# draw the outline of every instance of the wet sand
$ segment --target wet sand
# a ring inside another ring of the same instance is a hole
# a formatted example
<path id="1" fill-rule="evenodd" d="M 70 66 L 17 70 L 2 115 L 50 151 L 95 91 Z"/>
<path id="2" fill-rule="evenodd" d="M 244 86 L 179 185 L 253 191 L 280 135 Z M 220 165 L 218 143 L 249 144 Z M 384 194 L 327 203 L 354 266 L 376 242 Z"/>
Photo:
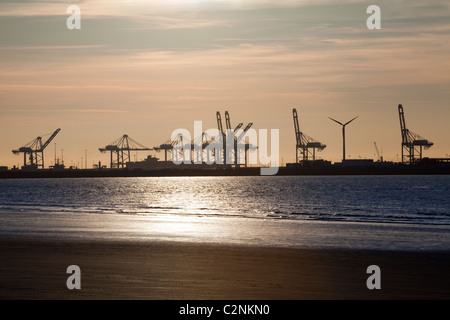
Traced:
<path id="1" fill-rule="evenodd" d="M 424 252 L 284 248 L 209 245 L 174 242 L 93 240 L 75 240 L 25 237 L 19 238 L 0 237 L 0 299 L 140 299 L 163 300 L 270 300 L 323 299 L 450 299 L 450 251 Z M 66 270 L 69 265 L 78 265 L 81 270 L 81 290 L 69 290 L 66 286 L 67 275 Z M 365 284 L 369 275 L 365 272 L 369 265 L 378 265 L 381 269 L 381 290 L 369 290 Z"/>

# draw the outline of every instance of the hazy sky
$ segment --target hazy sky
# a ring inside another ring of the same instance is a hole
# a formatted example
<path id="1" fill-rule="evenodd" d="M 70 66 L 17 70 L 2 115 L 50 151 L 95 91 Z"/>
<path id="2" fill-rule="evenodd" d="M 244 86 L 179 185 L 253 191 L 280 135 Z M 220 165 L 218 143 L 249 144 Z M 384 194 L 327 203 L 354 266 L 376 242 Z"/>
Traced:
<path id="1" fill-rule="evenodd" d="M 62 130 L 45 152 L 47 166 L 53 164 L 55 145 L 59 157 L 63 148 L 65 165 L 79 164 L 87 149 L 89 166 L 100 160 L 109 166 L 109 156 L 97 151 L 125 133 L 146 146 L 153 147 L 167 141 L 175 128 L 193 129 L 193 120 L 203 120 L 204 129 L 216 127 L 215 112 L 230 111 L 232 126 L 253 121 L 255 129 L 280 129 L 280 154 L 284 163 L 295 160 L 295 139 L 291 108 L 297 108 L 302 131 L 328 146 L 319 157 L 339 162 L 342 151 L 341 128 L 327 117 L 345 121 L 360 115 L 347 129 L 347 157 L 375 158 L 375 141 L 387 160 L 396 160 L 401 151 L 401 139 L 397 109 L 399 103 L 403 104 L 408 128 L 435 143 L 425 156 L 444 157 L 450 153 L 450 2 L 446 0 L 333 1 L 299 0 L 160 0 L 23 1 L 0 1 L 0 165 L 22 165 L 23 157 L 13 155 L 11 151 L 42 135 Z M 66 27 L 67 7 L 75 4 L 81 8 L 81 30 L 70 30 Z M 368 30 L 366 8 L 374 3 L 381 8 L 381 30 Z M 138 153 L 139 160 L 147 153 Z"/>

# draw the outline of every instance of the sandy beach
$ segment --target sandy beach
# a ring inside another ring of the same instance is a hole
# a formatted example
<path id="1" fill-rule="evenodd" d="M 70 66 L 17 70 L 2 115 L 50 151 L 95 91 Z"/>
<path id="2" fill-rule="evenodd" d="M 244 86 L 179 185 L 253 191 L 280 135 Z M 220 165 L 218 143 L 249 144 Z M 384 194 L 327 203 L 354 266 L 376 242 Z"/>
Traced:
<path id="1" fill-rule="evenodd" d="M 214 300 L 221 299 L 252 300 L 344 299 L 450 299 L 450 279 L 447 274 L 450 267 L 450 251 L 422 252 L 324 249 L 282 248 L 229 245 L 191 244 L 180 242 L 89 240 L 24 237 L 20 238 L 2 237 L 0 243 L 0 299 L 93 299 Z M 66 268 L 70 265 L 78 265 L 81 270 L 81 290 L 68 290 L 66 286 Z M 366 287 L 367 267 L 374 264 L 381 268 L 381 290 L 370 290 Z"/>

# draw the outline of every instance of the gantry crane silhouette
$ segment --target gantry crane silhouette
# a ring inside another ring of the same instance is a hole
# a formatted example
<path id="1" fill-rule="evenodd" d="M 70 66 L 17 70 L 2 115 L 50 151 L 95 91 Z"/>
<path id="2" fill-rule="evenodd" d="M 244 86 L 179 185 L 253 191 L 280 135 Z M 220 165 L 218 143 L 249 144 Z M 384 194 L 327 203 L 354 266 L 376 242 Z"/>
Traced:
<path id="1" fill-rule="evenodd" d="M 156 152 L 165 151 L 165 161 L 183 159 L 183 161 L 188 154 L 183 154 L 187 150 L 191 152 L 197 152 L 196 157 L 192 157 L 192 153 L 189 159 L 196 159 L 196 161 L 203 160 L 203 153 L 206 147 L 214 141 L 218 137 L 209 137 L 206 132 L 203 132 L 201 136 L 193 138 L 197 140 L 183 141 L 183 137 L 180 133 L 175 140 L 168 140 L 162 144 L 153 148 Z M 225 164 L 225 155 L 227 139 L 228 134 L 234 134 L 234 146 L 233 163 L 237 166 L 243 164 L 247 167 L 247 151 L 255 147 L 248 143 L 244 143 L 244 151 L 243 162 L 238 153 L 239 151 L 238 146 L 239 142 L 244 138 L 246 133 L 254 123 L 249 123 L 244 129 L 239 132 L 244 123 L 240 123 L 233 129 L 231 125 L 230 115 L 228 111 L 225 111 L 225 121 L 226 129 L 223 127 L 221 114 L 218 110 L 216 113 L 217 126 L 219 133 L 219 138 L 221 138 L 223 144 L 222 159 Z M 201 146 L 201 149 L 194 147 L 196 146 Z M 176 154 L 173 149 L 178 149 Z"/>
<path id="2" fill-rule="evenodd" d="M 319 142 L 308 136 L 301 131 L 299 125 L 297 110 L 294 107 L 293 112 L 293 116 L 294 126 L 296 137 L 296 163 L 300 163 L 299 162 L 300 155 L 303 161 L 312 160 L 316 160 L 315 155 L 316 157 L 316 150 L 321 151 L 326 148 L 326 145 Z"/>
<path id="3" fill-rule="evenodd" d="M 195 157 L 192 156 L 192 152 L 200 152 L 203 153 L 203 149 L 210 143 L 207 140 L 205 132 L 203 132 L 201 136 L 193 138 L 197 139 L 196 141 L 192 140 L 189 142 L 184 141 L 182 135 L 178 135 L 176 139 L 172 140 L 170 139 L 162 144 L 153 148 L 156 152 L 164 151 L 165 155 L 165 162 L 169 161 L 168 155 L 170 154 L 170 161 L 177 160 L 181 159 L 185 160 L 185 157 L 189 156 L 189 154 L 184 154 L 185 149 L 189 150 L 191 159 Z M 195 159 L 198 161 L 201 160 L 203 161 L 203 154 L 197 154 Z M 201 150 L 199 151 L 193 145 L 201 145 Z M 181 146 L 178 151 L 174 153 L 174 149 Z"/>
<path id="4" fill-rule="evenodd" d="M 217 123 L 219 132 L 222 134 L 223 148 L 223 152 L 227 151 L 226 150 L 226 140 L 229 133 L 234 135 L 234 151 L 232 156 L 234 165 L 238 167 L 243 164 L 246 168 L 247 164 L 247 156 L 248 152 L 253 146 L 248 143 L 244 141 L 243 148 L 244 146 L 243 154 L 239 154 L 241 150 L 238 149 L 238 145 L 244 137 L 248 130 L 252 127 L 253 123 L 248 123 L 241 133 L 237 137 L 236 135 L 243 125 L 243 123 L 239 123 L 234 129 L 232 129 L 229 112 L 225 110 L 226 132 L 223 129 L 223 127 L 220 112 L 217 110 L 216 115 Z"/>
<path id="5" fill-rule="evenodd" d="M 11 151 L 15 154 L 24 153 L 24 164 L 23 168 L 40 169 L 44 169 L 44 150 L 55 137 L 61 129 L 58 129 L 54 131 L 45 143 L 42 143 L 42 137 L 40 136 L 23 146 L 18 149 Z"/>
<path id="6" fill-rule="evenodd" d="M 399 103 L 398 108 L 402 140 L 401 147 L 402 145 L 402 163 L 411 164 L 415 163 L 422 159 L 423 149 L 428 150 L 432 145 L 433 147 L 433 142 L 430 141 L 407 129 L 405 121 L 403 106 Z"/>
<path id="7" fill-rule="evenodd" d="M 131 161 L 131 151 L 139 151 L 154 150 L 144 146 L 131 138 L 125 133 L 123 136 L 117 139 L 110 144 L 103 148 L 99 148 L 100 152 L 104 153 L 108 151 L 110 152 L 110 168 L 126 168 L 126 163 Z"/>

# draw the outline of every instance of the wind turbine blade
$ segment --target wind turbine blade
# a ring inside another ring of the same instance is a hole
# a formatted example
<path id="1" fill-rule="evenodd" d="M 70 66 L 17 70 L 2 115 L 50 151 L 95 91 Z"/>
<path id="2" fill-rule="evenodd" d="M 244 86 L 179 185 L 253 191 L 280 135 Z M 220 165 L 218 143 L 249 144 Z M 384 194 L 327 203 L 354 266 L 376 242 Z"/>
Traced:
<path id="1" fill-rule="evenodd" d="M 343 126 L 344 125 L 340 122 L 330 117 L 329 118 L 329 119 Z"/>
<path id="2" fill-rule="evenodd" d="M 356 116 L 356 117 L 344 124 L 344 126 L 345 126 L 353 121 L 360 116 Z"/>

